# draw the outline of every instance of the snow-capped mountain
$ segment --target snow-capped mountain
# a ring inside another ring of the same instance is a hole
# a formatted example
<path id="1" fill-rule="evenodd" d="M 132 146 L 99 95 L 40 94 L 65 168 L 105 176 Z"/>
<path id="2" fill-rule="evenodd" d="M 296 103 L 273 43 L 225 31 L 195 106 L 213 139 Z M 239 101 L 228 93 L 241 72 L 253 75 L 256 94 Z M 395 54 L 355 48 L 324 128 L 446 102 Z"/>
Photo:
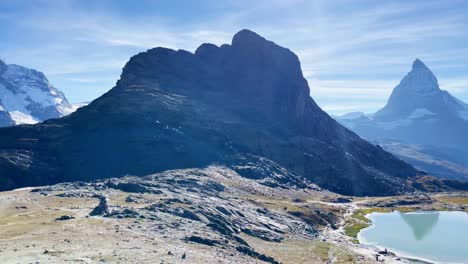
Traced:
<path id="1" fill-rule="evenodd" d="M 16 124 L 32 124 L 52 118 L 58 118 L 69 114 L 74 111 L 72 106 L 65 97 L 63 93 L 51 85 L 43 73 L 38 71 L 14 64 L 8 65 L 0 60 L 0 99 L 1 105 L 5 113 L 0 113 L 0 126 L 8 126 Z"/>
<path id="2" fill-rule="evenodd" d="M 395 87 L 385 107 L 375 113 L 374 119 L 385 121 L 394 121 L 404 119 L 435 118 L 444 117 L 448 115 L 468 120 L 468 106 L 460 100 L 454 97 L 446 91 L 440 89 L 438 83 L 437 79 L 428 67 L 420 60 L 417 58 L 413 64 L 412 69 L 402 80 L 399 85 Z"/>
<path id="3" fill-rule="evenodd" d="M 360 115 L 348 114 L 337 118 L 337 120 L 363 137 L 377 142 L 383 140 L 397 142 L 396 146 L 411 146 L 417 145 L 434 157 L 468 167 L 468 152 L 465 148 L 468 144 L 468 105 L 440 88 L 437 79 L 430 69 L 421 61 L 421 60 L 415 59 L 411 70 L 394 89 L 385 107 L 373 114 L 367 115 Z M 419 166 L 419 168 L 434 172 L 434 166 L 433 162 L 427 162 L 427 166 Z M 401 151 L 397 155 L 405 158 Z M 410 157 L 409 151 L 407 157 L 413 159 L 416 157 Z M 395 150 L 395 143 L 391 150 Z M 464 176 L 468 181 L 468 174 Z"/>

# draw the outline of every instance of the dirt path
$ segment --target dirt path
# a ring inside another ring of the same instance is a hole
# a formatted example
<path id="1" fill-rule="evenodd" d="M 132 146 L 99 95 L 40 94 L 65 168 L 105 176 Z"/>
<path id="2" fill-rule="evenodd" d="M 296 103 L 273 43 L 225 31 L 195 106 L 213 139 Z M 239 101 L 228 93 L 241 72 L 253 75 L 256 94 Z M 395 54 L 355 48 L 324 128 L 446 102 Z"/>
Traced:
<path id="1" fill-rule="evenodd" d="M 379 250 L 379 249 L 373 246 L 358 244 L 352 242 L 353 238 L 352 238 L 344 234 L 347 219 L 348 219 L 358 210 L 362 208 L 362 204 L 366 204 L 371 200 L 365 199 L 349 203 L 345 203 L 339 204 L 345 211 L 343 217 L 338 225 L 338 229 L 333 229 L 328 227 L 324 229 L 321 235 L 321 239 L 325 240 L 333 244 L 342 246 L 351 251 L 363 257 L 365 261 L 359 263 L 379 263 L 379 262 L 375 261 L 375 257 Z M 408 263 L 414 263 L 409 260 L 395 256 L 379 256 L 380 264 L 381 263 L 393 263 L 397 264 Z M 331 257 L 329 263 L 335 263 Z"/>

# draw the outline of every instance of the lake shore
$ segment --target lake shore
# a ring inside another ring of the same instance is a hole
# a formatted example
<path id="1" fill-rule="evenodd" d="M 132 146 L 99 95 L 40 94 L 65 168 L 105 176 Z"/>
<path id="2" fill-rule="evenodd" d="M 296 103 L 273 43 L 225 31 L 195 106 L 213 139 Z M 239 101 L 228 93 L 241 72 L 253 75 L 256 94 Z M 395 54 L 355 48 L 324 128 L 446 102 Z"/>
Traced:
<path id="1" fill-rule="evenodd" d="M 377 254 L 379 256 L 378 260 L 385 263 L 400 264 L 404 263 L 407 264 L 433 264 L 433 262 L 424 261 L 422 258 L 417 258 L 406 256 L 397 252 L 389 251 L 390 254 L 384 255 L 378 253 L 384 250 L 384 248 L 374 245 L 362 243 L 355 243 L 350 237 L 346 235 L 343 226 L 335 230 L 328 228 L 323 231 L 320 238 L 327 241 L 344 247 L 353 252 L 357 255 L 361 255 L 369 259 L 375 259 Z"/>
<path id="2" fill-rule="evenodd" d="M 424 263 L 452 263 L 454 264 L 467 262 L 466 255 L 463 255 L 464 249 L 456 246 L 466 244 L 463 238 L 467 236 L 466 233 L 459 233 L 465 230 L 467 222 L 467 212 L 443 210 L 445 211 L 418 211 L 406 213 L 397 212 L 383 213 L 375 212 L 364 216 L 372 221 L 370 226 L 361 230 L 356 236 L 361 244 L 373 246 L 381 250 L 387 249 L 392 252 L 408 259 L 416 259 Z M 451 247 L 449 243 L 455 243 Z M 398 236 L 393 235 L 398 232 Z"/>
<path id="3" fill-rule="evenodd" d="M 467 199 L 465 193 L 451 194 L 435 194 L 431 202 L 408 206 L 407 207 L 406 202 L 401 203 L 396 197 L 379 199 L 370 199 L 348 206 L 348 211 L 344 218 L 344 222 L 341 228 L 332 232 L 326 232 L 331 240 L 341 241 L 347 237 L 355 235 L 355 238 L 351 238 L 353 243 L 346 245 L 354 252 L 368 256 L 374 256 L 387 249 L 391 254 L 380 256 L 388 263 L 442 263 L 442 262 L 422 256 L 410 253 L 387 246 L 383 246 L 377 243 L 373 243 L 366 240 L 362 235 L 362 230 L 368 230 L 374 228 L 373 219 L 372 214 L 377 215 L 394 211 L 410 212 L 419 211 L 428 211 L 432 212 L 436 211 L 458 211 L 462 213 L 466 213 L 466 207 Z M 388 198 L 392 200 L 391 202 L 397 205 L 389 208 L 385 207 Z M 347 229 L 350 227 L 349 220 L 351 218 L 351 227 L 358 226 L 358 231 L 351 229 L 352 233 Z M 377 204 L 384 205 L 384 207 L 370 208 L 369 204 L 373 205 Z M 398 206 L 398 204 L 405 204 L 405 206 Z M 376 204 L 375 200 L 380 200 Z M 450 262 L 453 263 L 460 263 L 458 262 Z M 348 225 L 346 222 L 348 218 Z M 443 263 L 447 263 L 445 260 Z"/>

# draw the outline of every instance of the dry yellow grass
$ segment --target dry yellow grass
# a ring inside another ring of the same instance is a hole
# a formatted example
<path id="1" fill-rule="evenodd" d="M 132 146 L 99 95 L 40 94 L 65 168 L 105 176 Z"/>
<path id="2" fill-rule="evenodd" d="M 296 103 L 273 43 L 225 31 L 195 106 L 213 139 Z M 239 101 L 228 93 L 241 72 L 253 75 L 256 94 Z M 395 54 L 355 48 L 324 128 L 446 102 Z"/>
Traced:
<path id="1" fill-rule="evenodd" d="M 356 254 L 342 247 L 326 242 L 315 240 L 287 240 L 280 243 L 268 242 L 255 238 L 247 236 L 242 236 L 250 245 L 254 246 L 257 251 L 272 257 L 284 264 L 294 264 L 325 263 L 333 259 L 335 263 L 343 264 L 348 263 L 358 263 Z M 364 261 L 359 261 L 359 263 L 367 263 Z"/>
<path id="2" fill-rule="evenodd" d="M 458 204 L 463 205 L 468 205 L 468 196 L 439 196 L 441 197 L 437 197 L 437 200 L 441 201 L 441 202 Z"/>

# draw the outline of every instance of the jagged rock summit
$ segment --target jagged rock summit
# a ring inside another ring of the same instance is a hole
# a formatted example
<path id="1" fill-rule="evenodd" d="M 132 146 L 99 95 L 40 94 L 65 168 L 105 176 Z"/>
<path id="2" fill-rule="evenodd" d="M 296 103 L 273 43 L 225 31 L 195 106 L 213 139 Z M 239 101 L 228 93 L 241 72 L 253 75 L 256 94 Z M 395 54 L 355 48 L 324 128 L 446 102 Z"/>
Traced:
<path id="1" fill-rule="evenodd" d="M 12 64 L 8 65 L 4 62 L 0 60 L 0 104 L 3 109 L 0 113 L 0 126 L 10 126 L 16 124 L 31 124 L 43 121 L 52 118 L 57 118 L 71 113 L 73 109 L 61 91 L 51 85 L 43 73 L 38 71 L 21 66 Z"/>
<path id="2" fill-rule="evenodd" d="M 278 183 L 300 185 L 312 182 L 336 192 L 357 195 L 387 195 L 415 191 L 406 181 L 418 174 L 417 170 L 378 147 L 373 146 L 339 124 L 320 109 L 310 96 L 307 82 L 303 77 L 298 57 L 292 52 L 248 30 L 242 30 L 234 36 L 231 45 L 225 44 L 219 47 L 211 44 L 203 44 L 193 53 L 182 50 L 155 48 L 136 55 L 126 64 L 115 87 L 101 97 L 66 117 L 31 126 L 0 129 L 0 182 L 3 189 L 76 180 L 90 180 L 128 175 L 146 175 L 171 169 L 207 167 L 212 164 L 224 164 L 245 177 L 256 179 L 272 187 Z"/>

